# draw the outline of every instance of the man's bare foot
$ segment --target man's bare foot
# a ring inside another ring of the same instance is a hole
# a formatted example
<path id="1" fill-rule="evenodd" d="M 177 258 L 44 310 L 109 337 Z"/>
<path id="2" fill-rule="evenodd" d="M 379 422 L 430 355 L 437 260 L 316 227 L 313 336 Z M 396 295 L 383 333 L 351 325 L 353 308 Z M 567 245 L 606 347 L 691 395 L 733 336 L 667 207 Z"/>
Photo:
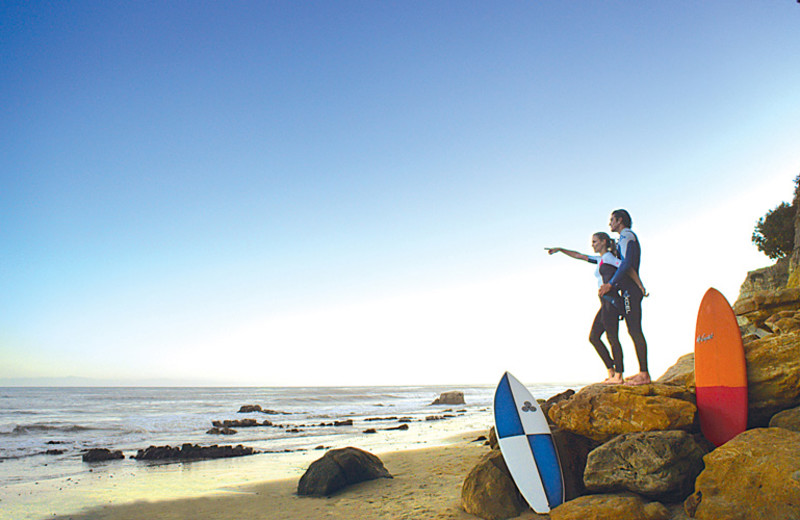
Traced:
<path id="1" fill-rule="evenodd" d="M 625 379 L 625 385 L 632 386 L 638 386 L 642 385 L 651 384 L 651 380 L 650 376 L 648 372 L 640 372 L 630 377 Z"/>

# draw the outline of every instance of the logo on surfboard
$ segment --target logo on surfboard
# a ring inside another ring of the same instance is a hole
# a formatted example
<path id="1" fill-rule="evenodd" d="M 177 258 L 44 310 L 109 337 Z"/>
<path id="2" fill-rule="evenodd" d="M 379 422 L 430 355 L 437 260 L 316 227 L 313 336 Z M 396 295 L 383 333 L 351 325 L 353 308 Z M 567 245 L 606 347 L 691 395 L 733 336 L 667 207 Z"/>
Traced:
<path id="1" fill-rule="evenodd" d="M 521 410 L 524 412 L 536 412 L 537 410 L 536 406 L 532 405 L 530 401 L 525 401 L 523 407 L 522 405 Z"/>
<path id="2" fill-rule="evenodd" d="M 703 343 L 710 340 L 714 338 L 714 334 L 712 332 L 711 334 L 703 335 L 702 334 L 696 337 L 696 343 Z"/>

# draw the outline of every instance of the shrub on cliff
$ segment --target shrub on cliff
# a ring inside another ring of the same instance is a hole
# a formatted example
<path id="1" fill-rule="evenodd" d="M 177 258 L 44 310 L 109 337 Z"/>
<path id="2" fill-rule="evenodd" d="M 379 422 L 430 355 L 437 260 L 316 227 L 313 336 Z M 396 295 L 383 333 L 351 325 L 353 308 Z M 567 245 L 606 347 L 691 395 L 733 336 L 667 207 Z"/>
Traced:
<path id="1" fill-rule="evenodd" d="M 760 251 L 764 253 L 771 259 L 779 259 L 791 254 L 794 247 L 794 237 L 795 233 L 794 224 L 798 206 L 798 200 L 800 193 L 800 174 L 795 179 L 795 193 L 791 204 L 784 202 L 768 212 L 757 222 L 752 237 L 752 241 Z"/>

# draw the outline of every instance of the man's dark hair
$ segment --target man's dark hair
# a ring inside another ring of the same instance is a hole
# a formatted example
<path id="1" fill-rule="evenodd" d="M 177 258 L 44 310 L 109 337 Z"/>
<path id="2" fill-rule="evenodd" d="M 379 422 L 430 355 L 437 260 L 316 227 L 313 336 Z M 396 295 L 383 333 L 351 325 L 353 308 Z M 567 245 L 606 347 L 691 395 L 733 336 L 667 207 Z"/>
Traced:
<path id="1" fill-rule="evenodd" d="M 617 219 L 622 219 L 623 225 L 627 228 L 632 228 L 632 220 L 630 215 L 627 210 L 623 209 L 617 209 L 612 212 L 612 216 Z"/>

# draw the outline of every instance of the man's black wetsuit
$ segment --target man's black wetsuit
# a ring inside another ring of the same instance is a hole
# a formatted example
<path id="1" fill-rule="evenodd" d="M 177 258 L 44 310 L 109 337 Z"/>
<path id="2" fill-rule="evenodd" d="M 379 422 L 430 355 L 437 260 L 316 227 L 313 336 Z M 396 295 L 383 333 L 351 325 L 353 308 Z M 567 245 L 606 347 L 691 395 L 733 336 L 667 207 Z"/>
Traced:
<path id="1" fill-rule="evenodd" d="M 590 334 L 589 340 L 592 344 L 608 369 L 612 369 L 620 375 L 623 371 L 623 354 L 618 334 L 619 324 L 619 313 L 614 304 L 614 299 L 620 299 L 619 293 L 614 291 L 601 297 L 601 307 L 594 320 Z M 609 251 L 601 256 L 587 256 L 587 261 L 598 265 L 596 272 L 599 284 L 608 283 L 617 271 L 621 261 Z M 611 347 L 611 356 L 601 337 L 604 331 Z"/>
<path id="2" fill-rule="evenodd" d="M 617 251 L 621 259 L 621 263 L 609 283 L 615 290 L 619 290 L 624 300 L 624 316 L 629 334 L 634 343 L 641 372 L 648 372 L 647 359 L 647 345 L 642 329 L 642 313 L 641 306 L 643 295 L 637 284 L 631 279 L 627 272 L 632 269 L 638 274 L 641 254 L 640 244 L 636 235 L 629 227 L 620 231 L 620 236 L 617 246 Z"/>

